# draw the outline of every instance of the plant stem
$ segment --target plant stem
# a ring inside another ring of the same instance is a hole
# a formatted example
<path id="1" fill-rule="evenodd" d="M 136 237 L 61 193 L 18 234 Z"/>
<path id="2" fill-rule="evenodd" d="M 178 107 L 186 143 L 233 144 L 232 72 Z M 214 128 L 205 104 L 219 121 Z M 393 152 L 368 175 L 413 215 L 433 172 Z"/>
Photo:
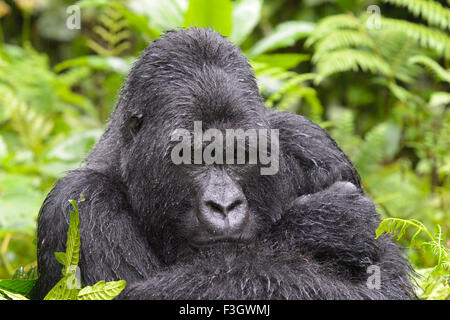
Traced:
<path id="1" fill-rule="evenodd" d="M 23 13 L 22 36 L 22 43 L 24 47 L 30 40 L 30 12 L 24 10 Z"/>
<path id="2" fill-rule="evenodd" d="M 3 47 L 4 42 L 3 31 L 1 20 L 0 21 L 0 49 L 4 48 Z"/>
<path id="3" fill-rule="evenodd" d="M 9 243 L 12 237 L 12 235 L 11 234 L 7 234 L 3 240 L 0 249 L 0 257 L 2 261 L 5 268 L 10 275 L 13 275 L 14 271 L 14 269 L 7 259 L 6 254 L 8 246 Z"/>

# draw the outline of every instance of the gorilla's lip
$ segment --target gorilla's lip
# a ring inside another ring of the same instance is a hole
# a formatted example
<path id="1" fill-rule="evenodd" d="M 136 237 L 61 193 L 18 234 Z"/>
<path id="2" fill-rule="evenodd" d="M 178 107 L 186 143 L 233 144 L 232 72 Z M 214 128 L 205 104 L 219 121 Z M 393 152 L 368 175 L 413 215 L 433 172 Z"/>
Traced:
<path id="1" fill-rule="evenodd" d="M 241 235 L 239 236 L 221 236 L 217 237 L 217 236 L 214 237 L 191 239 L 188 240 L 188 244 L 192 247 L 197 248 L 203 248 L 223 243 L 227 243 L 244 244 L 250 242 L 251 238 L 247 236 Z"/>

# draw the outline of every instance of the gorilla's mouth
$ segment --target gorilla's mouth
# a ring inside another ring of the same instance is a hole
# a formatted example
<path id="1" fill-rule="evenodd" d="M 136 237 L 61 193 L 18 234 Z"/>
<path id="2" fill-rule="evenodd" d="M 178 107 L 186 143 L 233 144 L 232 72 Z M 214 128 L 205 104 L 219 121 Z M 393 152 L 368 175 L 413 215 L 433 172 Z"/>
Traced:
<path id="1" fill-rule="evenodd" d="M 190 239 L 188 241 L 189 246 L 197 249 L 201 248 L 205 248 L 217 245 L 226 243 L 235 244 L 246 244 L 250 242 L 252 238 L 248 235 L 242 234 L 239 236 L 223 236 L 205 237 L 201 237 Z"/>

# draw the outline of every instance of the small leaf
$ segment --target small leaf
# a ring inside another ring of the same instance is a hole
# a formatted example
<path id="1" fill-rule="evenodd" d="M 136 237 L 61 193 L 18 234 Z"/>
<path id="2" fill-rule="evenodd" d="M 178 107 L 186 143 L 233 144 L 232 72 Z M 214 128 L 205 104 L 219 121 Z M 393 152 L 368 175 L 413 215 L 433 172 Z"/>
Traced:
<path id="1" fill-rule="evenodd" d="M 67 264 L 66 260 L 66 256 L 64 252 L 56 252 L 54 253 L 55 257 L 59 263 L 60 263 L 64 266 L 68 265 Z"/>
<path id="2" fill-rule="evenodd" d="M 127 283 L 123 280 L 115 281 L 104 283 L 106 282 L 102 280 L 97 283 L 93 286 L 88 286 L 82 289 L 79 293 L 77 299 L 80 300 L 111 300 L 121 293 L 121 292 L 125 287 Z"/>
<path id="3" fill-rule="evenodd" d="M 47 294 L 44 298 L 44 300 L 76 300 L 76 298 L 80 290 L 76 286 L 73 288 L 69 288 L 69 283 L 72 283 L 70 277 L 74 275 L 67 275 L 62 278 Z"/>

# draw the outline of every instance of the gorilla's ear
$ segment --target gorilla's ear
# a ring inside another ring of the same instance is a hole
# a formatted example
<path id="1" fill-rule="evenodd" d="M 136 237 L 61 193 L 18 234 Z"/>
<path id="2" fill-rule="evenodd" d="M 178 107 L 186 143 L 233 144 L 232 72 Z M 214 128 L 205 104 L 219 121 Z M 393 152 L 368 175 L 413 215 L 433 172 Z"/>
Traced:
<path id="1" fill-rule="evenodd" d="M 129 129 L 133 135 L 136 135 L 140 129 L 142 125 L 143 119 L 143 115 L 141 114 L 133 114 L 135 115 L 131 115 L 128 120 L 128 125 Z"/>

